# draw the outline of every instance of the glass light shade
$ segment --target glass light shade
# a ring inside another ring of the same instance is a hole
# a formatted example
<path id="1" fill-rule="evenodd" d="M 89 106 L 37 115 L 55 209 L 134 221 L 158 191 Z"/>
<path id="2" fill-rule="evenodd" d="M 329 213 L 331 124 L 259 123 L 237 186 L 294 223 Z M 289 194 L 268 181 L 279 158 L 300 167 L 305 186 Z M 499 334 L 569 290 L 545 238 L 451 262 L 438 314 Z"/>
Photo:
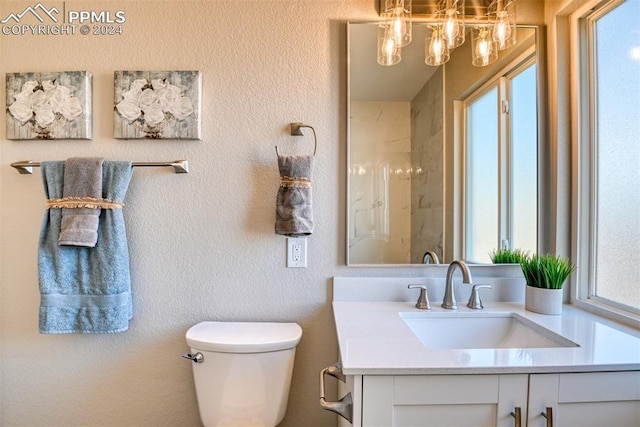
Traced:
<path id="1" fill-rule="evenodd" d="M 393 29 L 393 35 L 396 40 L 398 47 L 403 47 L 409 44 L 412 39 L 412 4 L 411 0 L 385 0 L 385 5 L 380 15 L 391 21 Z"/>
<path id="2" fill-rule="evenodd" d="M 498 51 L 492 38 L 491 27 L 487 26 L 480 26 L 472 28 L 472 65 L 480 67 L 489 65 L 495 62 L 498 57 Z"/>
<path id="3" fill-rule="evenodd" d="M 435 25 L 433 26 L 428 26 L 425 41 L 425 63 L 430 66 L 438 66 L 447 62 L 450 57 L 449 50 L 446 39 L 444 37 L 443 31 L 441 25 Z"/>
<path id="4" fill-rule="evenodd" d="M 516 44 L 516 19 L 515 0 L 495 0 L 489 7 L 488 13 L 491 18 L 493 26 L 492 34 L 492 38 L 496 45 L 498 50 L 503 50 Z"/>
<path id="5" fill-rule="evenodd" d="M 443 31 L 444 37 L 447 42 L 447 46 L 451 50 L 462 45 L 465 41 L 464 10 L 465 4 L 464 0 L 445 0 L 442 6 L 442 13 Z"/>
<path id="6" fill-rule="evenodd" d="M 377 40 L 377 63 L 384 66 L 391 66 L 400 62 L 401 58 L 401 49 L 398 45 L 393 33 L 393 25 L 388 21 L 379 23 L 378 27 Z"/>

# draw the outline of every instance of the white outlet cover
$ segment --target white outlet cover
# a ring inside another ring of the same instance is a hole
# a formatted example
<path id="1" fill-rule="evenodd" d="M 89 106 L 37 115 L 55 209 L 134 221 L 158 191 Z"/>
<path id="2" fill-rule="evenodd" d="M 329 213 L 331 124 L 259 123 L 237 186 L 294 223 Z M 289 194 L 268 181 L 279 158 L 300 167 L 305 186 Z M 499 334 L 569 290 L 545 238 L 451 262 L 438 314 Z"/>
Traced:
<path id="1" fill-rule="evenodd" d="M 303 268 L 307 267 L 307 239 L 303 237 L 287 237 L 287 268 Z"/>

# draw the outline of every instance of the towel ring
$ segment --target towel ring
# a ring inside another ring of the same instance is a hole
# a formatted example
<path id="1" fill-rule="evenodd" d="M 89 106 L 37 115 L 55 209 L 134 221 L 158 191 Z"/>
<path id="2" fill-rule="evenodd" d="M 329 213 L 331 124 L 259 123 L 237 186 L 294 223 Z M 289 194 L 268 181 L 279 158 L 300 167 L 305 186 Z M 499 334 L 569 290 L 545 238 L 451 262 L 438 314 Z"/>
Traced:
<path id="1" fill-rule="evenodd" d="M 312 130 L 314 138 L 314 147 L 313 156 L 315 156 L 317 151 L 317 137 L 315 129 L 311 126 L 303 123 L 290 123 L 290 134 L 293 136 L 302 136 L 304 135 L 301 128 L 309 128 Z M 276 154 L 279 156 L 278 148 L 279 147 L 275 146 Z"/>

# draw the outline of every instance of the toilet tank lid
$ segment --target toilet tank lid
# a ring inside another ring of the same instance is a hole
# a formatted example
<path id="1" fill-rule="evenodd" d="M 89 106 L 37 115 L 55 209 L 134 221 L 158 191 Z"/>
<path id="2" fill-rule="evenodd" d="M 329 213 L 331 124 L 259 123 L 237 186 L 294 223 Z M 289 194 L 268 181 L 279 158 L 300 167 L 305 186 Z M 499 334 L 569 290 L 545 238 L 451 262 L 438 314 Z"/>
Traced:
<path id="1" fill-rule="evenodd" d="M 189 346 L 197 350 L 231 353 L 253 353 L 277 351 L 293 348 L 299 343 L 303 331 L 297 323 L 260 322 L 227 322 L 203 321 L 191 327 L 186 334 L 186 339 Z"/>

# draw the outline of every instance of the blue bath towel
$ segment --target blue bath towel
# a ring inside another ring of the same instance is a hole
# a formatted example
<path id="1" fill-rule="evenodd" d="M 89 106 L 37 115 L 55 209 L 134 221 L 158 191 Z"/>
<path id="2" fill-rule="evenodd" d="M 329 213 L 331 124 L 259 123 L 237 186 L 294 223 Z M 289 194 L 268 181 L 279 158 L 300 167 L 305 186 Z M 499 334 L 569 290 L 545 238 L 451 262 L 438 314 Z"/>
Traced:
<path id="1" fill-rule="evenodd" d="M 41 297 L 39 325 L 40 333 L 48 334 L 65 333 L 112 333 L 125 331 L 132 316 L 132 305 L 129 257 L 122 209 L 101 209 L 98 230 L 98 243 L 92 248 L 57 245 L 61 228 L 62 208 L 52 207 L 46 211 L 41 229 L 38 254 L 39 282 Z M 102 189 L 104 199 L 122 203 L 132 174 L 132 162 L 104 161 Z M 48 200 L 63 198 L 64 161 L 49 161 L 41 164 L 45 194 Z"/>

